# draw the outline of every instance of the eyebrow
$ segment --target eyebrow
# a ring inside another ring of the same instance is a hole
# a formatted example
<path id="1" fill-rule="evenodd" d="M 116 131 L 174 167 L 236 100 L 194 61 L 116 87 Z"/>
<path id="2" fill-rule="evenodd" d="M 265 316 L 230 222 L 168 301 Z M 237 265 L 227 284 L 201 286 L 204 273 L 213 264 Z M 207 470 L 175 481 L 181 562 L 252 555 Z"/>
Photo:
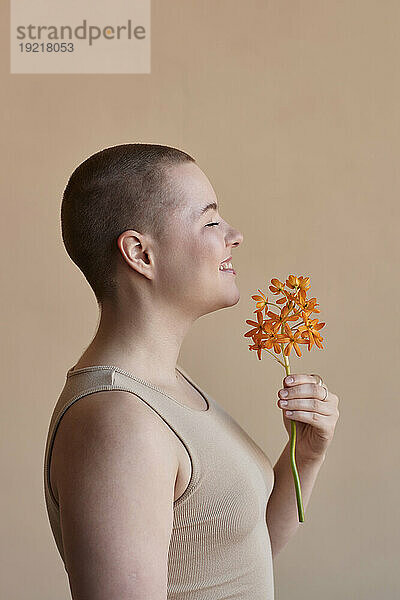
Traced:
<path id="1" fill-rule="evenodd" d="M 215 202 L 211 202 L 213 203 L 210 203 L 204 207 L 199 211 L 196 213 L 198 217 L 200 217 L 210 210 L 218 210 L 218 207 L 216 203 Z"/>

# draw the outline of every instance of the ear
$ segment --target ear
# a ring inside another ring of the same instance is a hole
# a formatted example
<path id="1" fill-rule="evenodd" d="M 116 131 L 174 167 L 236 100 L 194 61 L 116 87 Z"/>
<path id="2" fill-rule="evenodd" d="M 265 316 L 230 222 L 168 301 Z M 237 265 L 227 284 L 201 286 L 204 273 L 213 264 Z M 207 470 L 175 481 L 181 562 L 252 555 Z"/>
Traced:
<path id="1" fill-rule="evenodd" d="M 152 259 L 153 254 L 152 251 L 150 241 L 147 236 L 134 230 L 127 230 L 120 234 L 117 240 L 117 245 L 123 258 L 128 265 L 139 273 L 150 279 L 153 279 L 154 269 L 154 263 Z"/>

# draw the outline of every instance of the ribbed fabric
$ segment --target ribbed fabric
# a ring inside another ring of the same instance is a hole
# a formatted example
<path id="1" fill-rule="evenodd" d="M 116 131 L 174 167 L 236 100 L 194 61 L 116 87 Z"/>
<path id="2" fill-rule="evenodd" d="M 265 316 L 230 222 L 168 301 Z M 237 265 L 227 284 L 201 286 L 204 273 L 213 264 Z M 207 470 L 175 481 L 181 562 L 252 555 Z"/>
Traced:
<path id="1" fill-rule="evenodd" d="M 273 565 L 270 540 L 266 522 L 266 506 L 274 484 L 274 472 L 269 458 L 228 413 L 208 394 L 199 387 L 181 367 L 176 368 L 207 402 L 208 410 L 197 410 L 185 406 L 158 388 L 115 366 L 100 365 L 67 371 L 65 384 L 51 417 L 46 445 L 44 465 L 44 491 L 49 520 L 58 550 L 65 565 L 60 522 L 59 507 L 50 487 L 50 458 L 56 432 L 61 418 L 72 404 L 87 395 L 103 390 L 121 390 L 134 393 L 159 415 L 184 444 L 191 460 L 192 472 L 190 482 L 184 493 L 174 503 L 173 526 L 168 555 L 168 576 L 167 599 L 172 600 L 274 600 Z"/>

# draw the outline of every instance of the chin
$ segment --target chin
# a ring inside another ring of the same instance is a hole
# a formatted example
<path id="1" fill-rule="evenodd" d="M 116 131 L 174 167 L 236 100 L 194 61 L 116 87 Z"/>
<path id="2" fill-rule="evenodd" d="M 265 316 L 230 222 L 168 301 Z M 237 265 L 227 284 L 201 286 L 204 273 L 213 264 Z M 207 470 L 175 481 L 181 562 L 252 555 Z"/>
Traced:
<path id="1" fill-rule="evenodd" d="M 226 294 L 226 296 L 224 299 L 224 306 L 222 307 L 228 307 L 236 305 L 239 301 L 240 297 L 240 292 L 238 288 L 236 286 L 236 288 L 230 295 Z"/>
<path id="2" fill-rule="evenodd" d="M 224 298 L 220 298 L 218 302 L 217 299 L 213 304 L 203 311 L 201 312 L 200 316 L 212 313 L 222 309 L 231 307 L 236 305 L 240 299 L 240 295 L 239 290 L 236 290 L 236 293 L 228 295 L 229 294 L 225 294 Z"/>
<path id="3" fill-rule="evenodd" d="M 235 305 L 239 302 L 240 298 L 240 292 L 238 291 L 236 295 L 234 300 L 231 305 Z"/>

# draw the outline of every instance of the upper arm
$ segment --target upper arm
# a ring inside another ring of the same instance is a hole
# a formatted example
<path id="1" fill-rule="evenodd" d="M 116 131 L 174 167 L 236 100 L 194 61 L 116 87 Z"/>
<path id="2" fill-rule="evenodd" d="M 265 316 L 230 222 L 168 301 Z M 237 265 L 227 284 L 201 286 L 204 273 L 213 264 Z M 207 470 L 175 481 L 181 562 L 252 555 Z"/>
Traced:
<path id="1" fill-rule="evenodd" d="M 64 414 L 64 429 L 60 431 L 58 452 L 64 457 L 57 469 L 57 488 L 66 567 L 74 600 L 165 600 L 167 592 L 167 572 L 168 552 L 173 520 L 174 486 L 178 468 L 178 461 L 169 434 L 165 431 L 158 415 L 130 392 L 104 391 L 83 398 L 84 402 L 73 411 L 74 405 Z"/>

